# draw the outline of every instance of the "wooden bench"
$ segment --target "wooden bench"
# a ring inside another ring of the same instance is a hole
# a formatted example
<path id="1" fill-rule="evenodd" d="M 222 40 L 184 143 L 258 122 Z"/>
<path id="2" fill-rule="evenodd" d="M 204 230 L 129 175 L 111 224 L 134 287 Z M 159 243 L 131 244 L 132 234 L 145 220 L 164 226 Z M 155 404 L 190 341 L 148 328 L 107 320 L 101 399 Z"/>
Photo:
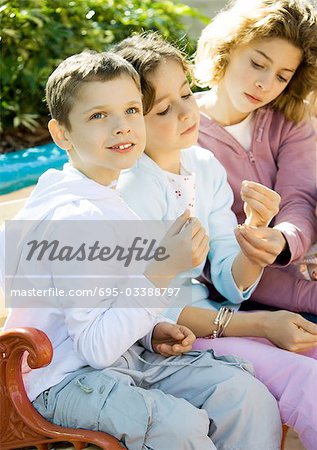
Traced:
<path id="1" fill-rule="evenodd" d="M 17 328 L 0 333 L 0 387 L 1 409 L 0 432 L 0 450 L 14 450 L 32 446 L 40 450 L 48 450 L 51 443 L 67 442 L 73 445 L 76 450 L 81 450 L 88 444 L 94 444 L 105 450 L 122 450 L 122 446 L 117 439 L 105 433 L 80 429 L 72 429 L 60 427 L 44 419 L 34 408 L 28 398 L 23 383 L 21 369 L 22 358 L 25 351 L 29 353 L 27 361 L 29 366 L 33 369 L 48 365 L 51 361 L 53 352 L 51 343 L 45 333 L 34 328 Z"/>
<path id="2" fill-rule="evenodd" d="M 68 442 L 74 446 L 75 450 L 84 449 L 87 444 L 94 444 L 105 450 L 119 450 L 123 448 L 119 441 L 106 433 L 77 429 L 64 428 L 51 423 L 41 416 L 32 405 L 27 396 L 22 379 L 21 362 L 25 351 L 29 353 L 27 360 L 29 366 L 33 369 L 48 365 L 51 361 L 53 352 L 51 343 L 45 333 L 37 329 L 24 327 L 13 329 L 0 333 L 0 387 L 1 409 L 0 434 L 0 450 L 14 450 L 32 446 L 40 450 L 48 450 L 52 443 Z M 284 447 L 287 427 L 283 427 L 283 433 L 282 450 Z"/>

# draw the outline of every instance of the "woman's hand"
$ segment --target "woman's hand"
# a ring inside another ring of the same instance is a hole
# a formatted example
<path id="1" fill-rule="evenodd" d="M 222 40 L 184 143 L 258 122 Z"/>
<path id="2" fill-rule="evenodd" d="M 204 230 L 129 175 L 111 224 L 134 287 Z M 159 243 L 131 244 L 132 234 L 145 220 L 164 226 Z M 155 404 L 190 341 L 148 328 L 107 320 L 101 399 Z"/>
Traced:
<path id="1" fill-rule="evenodd" d="M 270 223 L 272 219 L 278 212 L 281 199 L 280 195 L 276 192 L 261 184 L 255 182 L 244 180 L 242 183 L 240 192 L 241 198 L 244 202 L 244 211 L 246 215 L 246 219 L 245 223 L 250 226 L 259 227 L 266 227 Z"/>
<path id="2" fill-rule="evenodd" d="M 307 270 L 310 280 L 317 281 L 317 243 L 315 243 L 309 250 L 305 256 L 304 257 L 302 261 L 303 268 L 307 269 Z M 316 220 L 317 218 L 317 209 L 316 211 Z"/>
<path id="3" fill-rule="evenodd" d="M 265 337 L 280 348 L 294 352 L 301 352 L 309 350 L 317 346 L 317 325 L 305 319 L 300 315 L 292 312 L 280 310 L 282 311 L 270 312 L 265 312 L 265 319 L 263 324 L 264 328 Z"/>
<path id="4" fill-rule="evenodd" d="M 236 228 L 235 233 L 236 238 L 244 255 L 252 262 L 262 267 L 266 267 L 268 265 L 273 264 L 277 257 L 286 247 L 286 241 L 282 233 L 278 229 L 264 227 L 256 228 L 243 225 Z"/>
<path id="5" fill-rule="evenodd" d="M 190 329 L 184 326 L 167 322 L 159 322 L 154 328 L 152 336 L 152 347 L 155 352 L 167 357 L 172 356 L 178 356 L 182 354 L 191 350 L 196 337 Z"/>
<path id="6" fill-rule="evenodd" d="M 313 281 L 317 281 L 317 264 L 307 264 L 307 269 L 311 280 Z"/>

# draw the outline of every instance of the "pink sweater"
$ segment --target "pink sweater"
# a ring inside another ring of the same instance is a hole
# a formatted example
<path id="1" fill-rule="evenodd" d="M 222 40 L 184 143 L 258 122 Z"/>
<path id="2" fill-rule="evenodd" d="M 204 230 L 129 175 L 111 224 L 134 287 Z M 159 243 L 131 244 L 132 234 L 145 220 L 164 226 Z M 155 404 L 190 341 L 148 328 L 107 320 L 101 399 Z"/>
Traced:
<path id="1" fill-rule="evenodd" d="M 297 266 L 288 263 L 301 259 L 312 243 L 316 240 L 317 226 L 315 212 L 317 198 L 316 181 L 316 150 L 315 133 L 311 124 L 307 123 L 297 125 L 285 119 L 281 113 L 265 108 L 260 108 L 256 113 L 254 130 L 251 151 L 247 153 L 242 147 L 222 126 L 202 114 L 199 138 L 199 145 L 212 151 L 226 169 L 228 176 L 228 180 L 234 192 L 234 201 L 233 210 L 241 224 L 244 220 L 243 204 L 240 198 L 240 188 L 242 180 L 246 179 L 256 181 L 276 190 L 282 197 L 280 211 L 276 217 L 274 223 L 283 233 L 288 243 L 290 255 L 285 255 L 277 261 L 285 267 L 275 265 L 266 268 L 254 293 L 252 299 L 267 305 L 272 305 L 279 308 L 292 310 L 298 312 L 309 312 L 317 315 L 317 282 L 304 280 Z"/>
<path id="2" fill-rule="evenodd" d="M 212 151 L 226 169 L 228 176 L 228 180 L 234 192 L 234 202 L 233 209 L 240 224 L 244 221 L 243 203 L 240 197 L 240 188 L 242 180 L 246 179 L 259 182 L 275 190 L 280 194 L 282 199 L 279 212 L 274 223 L 284 235 L 287 240 L 291 254 L 291 261 L 300 260 L 316 238 L 317 228 L 315 210 L 317 198 L 316 181 L 316 145 L 314 129 L 310 123 L 296 124 L 286 120 L 282 114 L 267 108 L 260 108 L 256 113 L 255 124 L 252 143 L 252 151 L 246 152 L 243 148 L 222 126 L 202 114 L 199 137 L 199 145 Z"/>

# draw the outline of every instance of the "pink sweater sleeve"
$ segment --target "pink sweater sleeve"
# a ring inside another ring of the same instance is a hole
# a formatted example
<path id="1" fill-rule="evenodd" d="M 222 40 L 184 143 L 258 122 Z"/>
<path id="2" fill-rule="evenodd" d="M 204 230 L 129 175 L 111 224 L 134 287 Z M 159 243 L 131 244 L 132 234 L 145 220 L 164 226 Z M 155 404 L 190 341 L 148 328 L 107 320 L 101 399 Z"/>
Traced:
<path id="1" fill-rule="evenodd" d="M 282 199 L 280 210 L 275 220 L 275 228 L 278 228 L 284 235 L 287 240 L 291 254 L 291 262 L 301 259 L 305 253 L 316 238 L 317 226 L 315 212 L 317 198 L 316 181 L 316 136 L 315 131 L 311 124 L 307 123 L 304 124 L 294 125 L 284 134 L 284 138 L 280 143 L 278 151 L 276 180 L 274 188 L 281 195 Z"/>

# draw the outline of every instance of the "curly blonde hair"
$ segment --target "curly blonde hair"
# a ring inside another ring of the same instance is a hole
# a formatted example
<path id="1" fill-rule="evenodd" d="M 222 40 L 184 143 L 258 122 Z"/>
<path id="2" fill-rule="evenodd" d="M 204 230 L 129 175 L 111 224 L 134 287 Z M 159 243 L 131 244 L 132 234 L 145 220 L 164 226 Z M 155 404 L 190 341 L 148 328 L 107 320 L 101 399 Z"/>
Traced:
<path id="1" fill-rule="evenodd" d="M 281 111 L 287 119 L 298 122 L 310 115 L 316 107 L 317 98 L 317 5 L 312 3 L 316 0 L 254 0 L 247 2 L 243 0 L 237 0 L 225 10 L 219 13 L 211 23 L 203 30 L 199 40 L 196 54 L 194 75 L 196 84 L 202 87 L 211 87 L 219 82 L 224 75 L 229 59 L 229 54 L 233 49 L 259 39 L 266 39 L 279 38 L 287 40 L 302 51 L 302 60 L 290 82 L 283 91 L 269 106 L 274 109 Z"/>

